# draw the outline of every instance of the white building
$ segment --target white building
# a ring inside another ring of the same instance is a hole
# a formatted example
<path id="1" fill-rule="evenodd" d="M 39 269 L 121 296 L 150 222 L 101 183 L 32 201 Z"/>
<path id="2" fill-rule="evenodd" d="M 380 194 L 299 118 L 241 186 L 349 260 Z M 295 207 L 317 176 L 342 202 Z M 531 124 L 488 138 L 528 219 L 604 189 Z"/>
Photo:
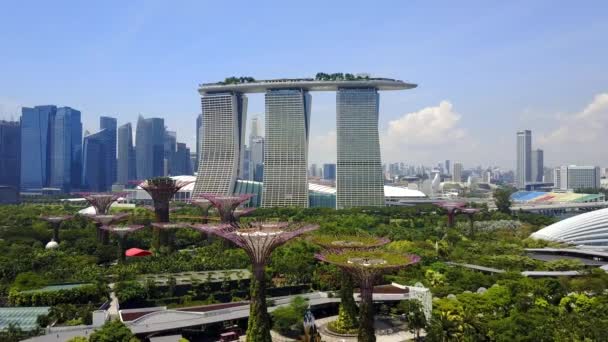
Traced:
<path id="1" fill-rule="evenodd" d="M 600 188 L 600 168 L 596 166 L 582 166 L 571 165 L 567 166 L 562 166 L 554 168 L 554 180 L 555 188 L 562 190 L 573 190 L 587 188 L 591 188 L 596 189 Z"/>
<path id="2" fill-rule="evenodd" d="M 462 163 L 454 163 L 453 166 L 452 174 L 452 178 L 453 182 L 462 182 L 462 175 L 463 167 Z"/>

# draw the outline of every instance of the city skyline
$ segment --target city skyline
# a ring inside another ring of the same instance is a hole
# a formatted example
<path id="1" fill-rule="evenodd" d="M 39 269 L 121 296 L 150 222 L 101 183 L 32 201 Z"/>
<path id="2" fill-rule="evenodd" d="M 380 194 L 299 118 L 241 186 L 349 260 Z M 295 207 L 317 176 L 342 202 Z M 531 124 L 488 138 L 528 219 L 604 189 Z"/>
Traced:
<path id="1" fill-rule="evenodd" d="M 419 164 L 430 164 L 438 159 L 460 160 L 467 165 L 482 163 L 514 168 L 511 152 L 515 147 L 511 132 L 527 128 L 536 132 L 537 147 L 544 150 L 546 165 L 575 164 L 608 164 L 608 156 L 585 146 L 605 144 L 606 115 L 608 100 L 605 75 L 597 71 L 607 66 L 608 49 L 603 42 L 608 26 L 603 17 L 607 4 L 600 1 L 586 7 L 541 1 L 532 4 L 513 2 L 489 6 L 456 6 L 450 3 L 440 6 L 412 3 L 373 7 L 313 4 L 299 8 L 274 8 L 267 12 L 264 6 L 246 5 L 247 10 L 232 14 L 242 25 L 223 29 L 224 40 L 213 36 L 214 28 L 220 26 L 223 13 L 231 13 L 225 4 L 184 3 L 179 6 L 157 3 L 116 4 L 112 6 L 75 4 L 71 10 L 80 13 L 76 22 L 85 29 L 79 30 L 59 19 L 69 14 L 48 3 L 32 7 L 11 3 L 6 9 L 11 15 L 0 24 L 5 49 L 0 66 L 5 81 L 0 86 L 0 118 L 18 118 L 19 107 L 51 103 L 74 106 L 82 112 L 84 128 L 93 131 L 99 116 L 108 113 L 116 117 L 119 125 L 136 121 L 138 115 L 166 118 L 167 124 L 191 149 L 195 149 L 195 120 L 200 111 L 195 88 L 199 83 L 216 81 L 232 75 L 270 78 L 282 76 L 305 77 L 320 72 L 365 72 L 419 82 L 420 86 L 408 97 L 392 94 L 384 95 L 379 124 L 382 159 L 387 162 L 404 160 Z M 309 163 L 335 162 L 335 147 L 329 143 L 335 137 L 335 100 L 331 95 L 316 96 L 312 112 Z M 306 23 L 309 28 L 307 40 L 316 44 L 285 43 L 287 28 L 295 23 Z M 34 48 L 64 51 L 61 63 L 55 58 L 40 59 L 32 52 Z M 26 17 L 34 23 L 49 15 L 59 18 L 52 25 L 24 27 L 18 24 Z M 250 96 L 250 114 L 264 114 L 263 95 Z M 178 20 L 164 28 L 155 27 L 156 19 L 167 14 Z M 328 24 L 315 13 L 319 10 L 336 19 L 331 25 L 341 30 L 328 30 Z M 219 44 L 215 54 L 209 55 L 201 42 L 207 40 Z M 59 86 L 44 86 L 41 78 L 63 80 Z M 257 25 L 261 20 L 274 23 L 273 28 Z M 367 16 L 366 25 L 350 19 Z M 277 17 L 287 17 L 286 21 L 271 20 Z M 368 44 L 358 44 L 358 38 L 363 38 Z M 479 19 L 464 21 L 465 16 Z M 271 33 L 276 40 L 265 39 Z M 245 50 L 248 58 L 239 58 Z M 430 23 L 423 18 L 437 18 Z"/>

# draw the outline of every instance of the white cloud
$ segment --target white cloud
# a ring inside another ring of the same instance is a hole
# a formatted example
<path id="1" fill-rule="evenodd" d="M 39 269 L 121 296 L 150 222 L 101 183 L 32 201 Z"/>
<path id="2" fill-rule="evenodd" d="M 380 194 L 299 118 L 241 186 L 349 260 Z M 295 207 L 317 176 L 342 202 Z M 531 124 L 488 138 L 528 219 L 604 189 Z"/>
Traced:
<path id="1" fill-rule="evenodd" d="M 337 136 L 335 130 L 331 130 L 321 135 L 311 136 L 309 143 L 309 163 L 335 163 L 337 154 L 336 146 Z"/>
<path id="2" fill-rule="evenodd" d="M 415 112 L 408 113 L 395 120 L 389 122 L 387 130 L 381 133 L 381 144 L 383 161 L 413 161 L 427 163 L 432 163 L 442 159 L 460 160 L 471 155 L 473 149 L 476 145 L 461 126 L 461 115 L 455 111 L 452 104 L 448 100 L 443 100 L 436 106 L 427 107 Z"/>
<path id="3" fill-rule="evenodd" d="M 583 109 L 580 112 L 558 116 L 558 127 L 550 132 L 540 135 L 538 140 L 540 145 L 546 149 L 545 155 L 548 156 L 550 161 L 563 164 L 570 163 L 604 165 L 608 162 L 608 158 L 605 152 L 605 147 L 608 143 L 608 136 L 606 133 L 608 130 L 608 93 L 602 93 L 595 96 L 591 102 Z"/>

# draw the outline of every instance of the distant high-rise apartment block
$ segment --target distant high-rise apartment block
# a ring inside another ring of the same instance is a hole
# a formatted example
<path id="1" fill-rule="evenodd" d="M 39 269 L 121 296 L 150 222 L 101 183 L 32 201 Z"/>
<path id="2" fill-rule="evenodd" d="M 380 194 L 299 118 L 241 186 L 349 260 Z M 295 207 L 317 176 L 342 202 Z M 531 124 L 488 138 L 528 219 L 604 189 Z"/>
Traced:
<path id="1" fill-rule="evenodd" d="M 233 193 L 235 184 L 239 173 L 239 168 L 242 164 L 242 154 L 244 146 L 244 139 L 247 103 L 247 97 L 239 93 L 231 92 L 204 94 L 201 100 L 203 115 L 201 145 L 201 153 L 196 182 L 194 187 L 193 196 L 203 193 L 211 193 L 228 195 Z"/>
<path id="2" fill-rule="evenodd" d="M 458 163 L 454 162 L 451 174 L 452 172 L 452 181 L 457 182 L 462 182 L 462 175 L 463 167 L 462 163 Z"/>
<path id="3" fill-rule="evenodd" d="M 38 191 L 49 185 L 50 161 L 49 157 L 50 147 L 49 141 L 52 121 L 57 111 L 57 107 L 52 105 L 45 105 L 32 108 L 23 107 L 21 121 L 21 187 L 22 191 Z"/>
<path id="4" fill-rule="evenodd" d="M 544 154 L 542 149 L 536 149 L 531 151 L 531 182 L 543 182 L 544 170 Z"/>
<path id="5" fill-rule="evenodd" d="M 562 166 L 554 168 L 554 187 L 561 190 L 597 189 L 600 188 L 600 184 L 601 174 L 599 166 L 583 166 L 569 165 L 567 166 Z"/>
<path id="6" fill-rule="evenodd" d="M 137 179 L 143 180 L 164 175 L 164 156 L 165 130 L 164 119 L 160 118 L 150 118 L 146 119 L 141 116 L 138 119 L 136 131 L 136 163 Z"/>
<path id="7" fill-rule="evenodd" d="M 106 183 L 111 185 L 115 183 L 117 178 L 117 122 L 116 118 L 104 116 L 100 116 L 100 129 L 105 131 L 106 140 L 109 145 L 105 155 L 105 161 L 104 165 L 108 166 L 108 171 L 106 173 Z"/>
<path id="8" fill-rule="evenodd" d="M 82 164 L 82 133 L 81 112 L 69 107 L 62 107 L 57 109 L 55 114 L 51 120 L 50 128 L 49 151 L 49 186 L 60 189 L 63 192 L 69 192 L 73 189 L 79 188 L 81 184 Z"/>
<path id="9" fill-rule="evenodd" d="M 326 180 L 335 181 L 336 179 L 336 164 L 330 163 L 332 164 L 323 164 L 323 179 Z"/>
<path id="10" fill-rule="evenodd" d="M 118 127 L 117 134 L 117 184 L 127 185 L 129 181 L 137 179 L 135 151 L 133 144 L 133 135 L 131 122 Z"/>
<path id="11" fill-rule="evenodd" d="M 285 206 L 308 207 L 309 203 L 308 194 L 307 168 L 308 144 L 311 97 L 308 92 L 302 89 L 267 89 L 265 96 L 266 111 L 265 130 L 264 165 L 264 171 L 262 197 L 262 207 L 268 207 Z"/>
<path id="12" fill-rule="evenodd" d="M 21 183 L 20 179 L 21 175 L 21 127 L 19 121 L 8 121 L 0 120 L 0 186 L 7 186 L 11 188 L 16 192 L 19 192 Z M 0 203 L 4 202 L 0 199 Z"/>
<path id="13" fill-rule="evenodd" d="M 530 130 L 517 131 L 516 168 L 516 187 L 520 189 L 525 188 L 526 183 L 531 181 L 532 173 L 532 158 L 531 154 L 532 150 L 532 134 Z"/>
<path id="14" fill-rule="evenodd" d="M 378 127 L 379 109 L 379 95 L 376 88 L 339 88 L 336 94 L 337 116 L 337 178 L 336 182 L 337 190 L 336 204 L 338 209 L 365 206 L 385 206 L 384 193 L 384 183 L 382 174 Z"/>

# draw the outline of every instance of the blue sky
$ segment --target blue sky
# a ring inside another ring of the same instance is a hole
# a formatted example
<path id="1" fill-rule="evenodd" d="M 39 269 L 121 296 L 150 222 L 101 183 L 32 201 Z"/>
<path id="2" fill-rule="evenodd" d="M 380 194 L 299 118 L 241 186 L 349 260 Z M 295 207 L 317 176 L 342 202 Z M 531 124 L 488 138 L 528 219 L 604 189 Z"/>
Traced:
<path id="1" fill-rule="evenodd" d="M 608 165 L 605 131 L 608 127 L 608 1 L 350 1 L 39 1 L 4 2 L 0 8 L 0 117 L 17 116 L 20 106 L 47 104 L 67 105 L 82 110 L 85 129 L 97 131 L 99 115 L 117 116 L 119 124 L 136 121 L 137 115 L 165 117 L 169 129 L 178 131 L 178 140 L 194 146 L 194 120 L 201 107 L 196 85 L 234 75 L 260 78 L 313 76 L 317 72 L 363 72 L 419 83 L 417 90 L 381 94 L 380 130 L 384 160 L 426 164 L 446 159 L 465 162 L 465 166 L 497 164 L 506 168 L 514 167 L 515 130 L 532 128 L 535 146 L 545 149 L 546 164 L 574 163 Z M 310 161 L 318 163 L 335 159 L 335 94 L 313 93 Z M 263 97 L 250 95 L 249 117 L 264 113 Z"/>

